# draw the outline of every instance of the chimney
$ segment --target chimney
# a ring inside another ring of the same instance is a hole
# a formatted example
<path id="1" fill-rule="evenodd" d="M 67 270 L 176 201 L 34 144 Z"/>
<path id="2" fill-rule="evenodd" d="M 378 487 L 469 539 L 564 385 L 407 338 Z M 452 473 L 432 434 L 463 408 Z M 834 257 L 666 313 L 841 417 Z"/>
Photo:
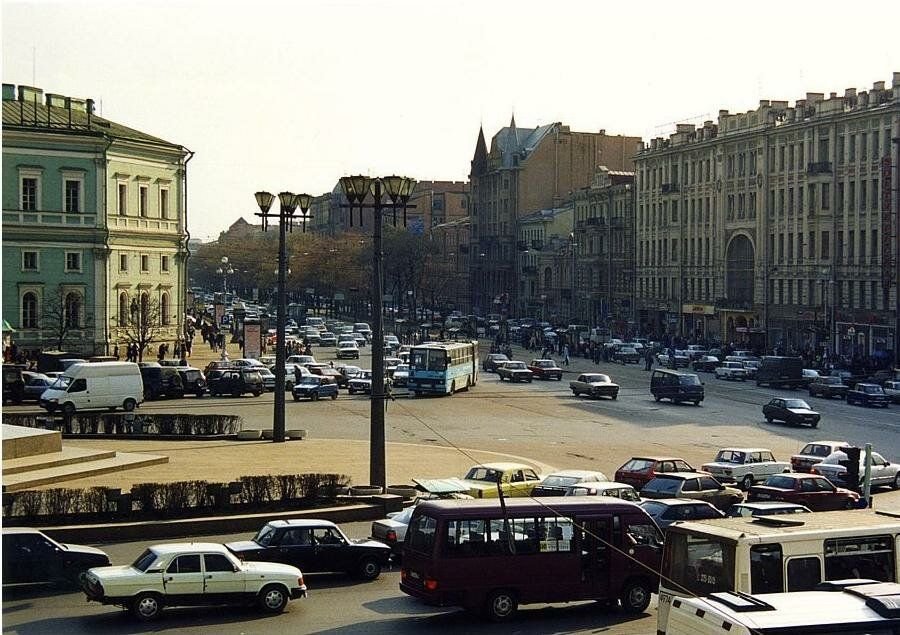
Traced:
<path id="1" fill-rule="evenodd" d="M 599 135 L 604 136 L 606 135 L 606 130 L 604 129 L 600 129 L 599 131 Z"/>
<path id="2" fill-rule="evenodd" d="M 19 87 L 19 101 L 29 102 L 42 101 L 42 97 L 43 93 L 42 89 L 21 85 Z"/>
<path id="3" fill-rule="evenodd" d="M 836 99 L 837 93 L 835 92 L 831 92 L 829 96 L 830 101 L 831 100 Z"/>
<path id="4" fill-rule="evenodd" d="M 806 93 L 806 100 L 810 105 L 814 105 L 819 102 L 823 100 L 825 94 L 821 93 Z"/>
<path id="5" fill-rule="evenodd" d="M 3 101 L 14 101 L 16 92 L 14 84 L 3 83 L 2 88 L 2 95 Z"/>
<path id="6" fill-rule="evenodd" d="M 46 105 L 49 107 L 62 108 L 66 108 L 66 97 L 62 95 L 51 93 L 46 94 Z"/>
<path id="7" fill-rule="evenodd" d="M 861 91 L 863 92 L 858 93 L 858 102 L 860 106 L 864 107 L 868 105 L 868 93 L 865 91 Z"/>
<path id="8" fill-rule="evenodd" d="M 85 99 L 73 98 L 69 98 L 69 106 L 72 111 L 87 113 L 87 105 Z"/>
<path id="9" fill-rule="evenodd" d="M 95 103 L 93 99 L 88 98 L 86 101 L 86 109 L 88 113 L 88 114 L 92 114 L 96 111 L 94 107 Z"/>
<path id="10" fill-rule="evenodd" d="M 872 90 L 875 91 L 880 91 L 885 90 L 885 82 L 883 81 L 878 81 L 873 84 L 873 86 Z"/>
<path id="11" fill-rule="evenodd" d="M 770 104 L 770 100 L 761 99 L 760 101 L 759 99 L 759 107 L 763 107 L 771 105 Z"/>
<path id="12" fill-rule="evenodd" d="M 683 133 L 687 133 L 694 132 L 695 128 L 694 124 L 687 123 L 683 124 L 676 124 L 676 134 Z"/>
<path id="13" fill-rule="evenodd" d="M 900 87 L 900 72 L 893 72 L 892 79 L 892 88 L 896 88 Z"/>

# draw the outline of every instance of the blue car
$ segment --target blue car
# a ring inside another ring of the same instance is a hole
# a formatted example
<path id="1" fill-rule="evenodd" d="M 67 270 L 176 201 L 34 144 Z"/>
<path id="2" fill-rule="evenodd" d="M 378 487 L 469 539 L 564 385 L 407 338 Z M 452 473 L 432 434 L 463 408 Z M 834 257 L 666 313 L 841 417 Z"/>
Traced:
<path id="1" fill-rule="evenodd" d="M 292 389 L 293 400 L 298 401 L 302 398 L 307 398 L 313 401 L 316 401 L 321 398 L 329 397 L 336 400 L 338 393 L 338 385 L 329 378 L 317 375 L 301 376 L 299 382 L 295 383 Z"/>

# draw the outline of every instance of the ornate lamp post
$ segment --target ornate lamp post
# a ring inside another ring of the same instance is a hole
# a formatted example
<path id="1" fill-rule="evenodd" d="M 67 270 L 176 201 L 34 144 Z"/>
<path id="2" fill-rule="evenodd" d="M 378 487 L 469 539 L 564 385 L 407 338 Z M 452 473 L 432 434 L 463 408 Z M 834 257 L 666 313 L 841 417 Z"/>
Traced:
<path id="1" fill-rule="evenodd" d="M 268 231 L 269 219 L 275 219 L 279 227 L 279 238 L 277 280 L 276 356 L 273 428 L 273 442 L 279 443 L 285 441 L 285 366 L 286 294 L 285 290 L 287 265 L 286 250 L 286 230 L 292 231 L 295 218 L 295 211 L 299 207 L 301 211 L 300 219 L 305 233 L 311 199 L 309 194 L 294 194 L 290 192 L 279 192 L 280 212 L 270 213 L 270 209 L 275 197 L 269 192 L 261 191 L 254 194 L 261 212 L 255 215 L 262 217 L 263 231 Z"/>
<path id="2" fill-rule="evenodd" d="M 227 287 L 227 276 L 233 274 L 234 270 L 231 264 L 229 264 L 229 258 L 226 256 L 222 256 L 221 261 L 221 266 L 216 269 L 216 274 L 222 275 L 223 279 L 223 291 L 226 296 L 228 292 Z"/>
<path id="3" fill-rule="evenodd" d="M 358 212 L 361 226 L 363 209 L 370 209 L 373 213 L 373 250 L 374 258 L 373 275 L 372 330 L 372 386 L 370 408 L 370 485 L 386 487 L 385 434 L 385 397 L 384 364 L 383 311 L 383 274 L 382 231 L 383 213 L 385 209 L 391 210 L 393 224 L 397 225 L 397 212 L 402 210 L 404 226 L 406 221 L 406 211 L 416 206 L 407 204 L 417 181 L 407 177 L 393 176 L 378 178 L 357 175 L 341 177 L 340 184 L 348 203 L 350 223 L 352 227 L 354 210 Z"/>

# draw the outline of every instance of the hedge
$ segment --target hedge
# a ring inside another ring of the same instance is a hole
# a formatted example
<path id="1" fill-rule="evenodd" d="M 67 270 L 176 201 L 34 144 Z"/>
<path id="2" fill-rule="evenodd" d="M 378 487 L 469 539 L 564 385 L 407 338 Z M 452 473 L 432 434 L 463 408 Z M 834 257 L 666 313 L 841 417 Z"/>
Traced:
<path id="1" fill-rule="evenodd" d="M 240 416 L 219 414 L 142 414 L 134 413 L 133 431 L 150 434 L 188 436 L 231 435 L 241 429 L 243 421 Z M 115 413 L 84 413 L 74 415 L 62 425 L 62 432 L 66 434 L 127 434 L 129 414 L 119 412 Z M 16 414 L 4 414 L 4 423 L 12 425 L 35 428 L 44 428 L 47 414 Z"/>

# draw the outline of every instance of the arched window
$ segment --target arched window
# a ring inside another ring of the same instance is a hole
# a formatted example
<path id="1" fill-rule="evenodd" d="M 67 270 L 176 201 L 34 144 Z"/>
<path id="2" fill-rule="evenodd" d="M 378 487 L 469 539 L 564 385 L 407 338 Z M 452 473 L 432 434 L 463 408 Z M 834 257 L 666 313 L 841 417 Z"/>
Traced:
<path id="1" fill-rule="evenodd" d="M 163 293 L 160 301 L 161 323 L 164 325 L 168 325 L 170 322 L 169 309 L 170 311 L 169 302 L 169 297 L 168 293 Z"/>
<path id="2" fill-rule="evenodd" d="M 142 293 L 140 297 L 140 325 L 144 326 L 148 324 L 150 307 L 149 304 L 149 295 L 146 293 Z"/>
<path id="3" fill-rule="evenodd" d="M 553 277 L 551 268 L 547 267 L 544 271 L 544 286 L 546 290 L 552 287 Z"/>
<path id="4" fill-rule="evenodd" d="M 119 301 L 118 320 L 119 326 L 126 326 L 128 322 L 128 318 L 129 306 L 127 293 L 123 291 L 119 295 Z"/>
<path id="5" fill-rule="evenodd" d="M 34 329 L 38 328 L 38 302 L 36 293 L 32 292 L 27 292 L 22 296 L 21 303 L 21 327 L 27 329 Z"/>
<path id="6" fill-rule="evenodd" d="M 81 321 L 80 317 L 81 309 L 81 299 L 79 294 L 75 292 L 66 293 L 64 304 L 64 315 L 65 325 L 70 328 L 79 328 Z"/>

